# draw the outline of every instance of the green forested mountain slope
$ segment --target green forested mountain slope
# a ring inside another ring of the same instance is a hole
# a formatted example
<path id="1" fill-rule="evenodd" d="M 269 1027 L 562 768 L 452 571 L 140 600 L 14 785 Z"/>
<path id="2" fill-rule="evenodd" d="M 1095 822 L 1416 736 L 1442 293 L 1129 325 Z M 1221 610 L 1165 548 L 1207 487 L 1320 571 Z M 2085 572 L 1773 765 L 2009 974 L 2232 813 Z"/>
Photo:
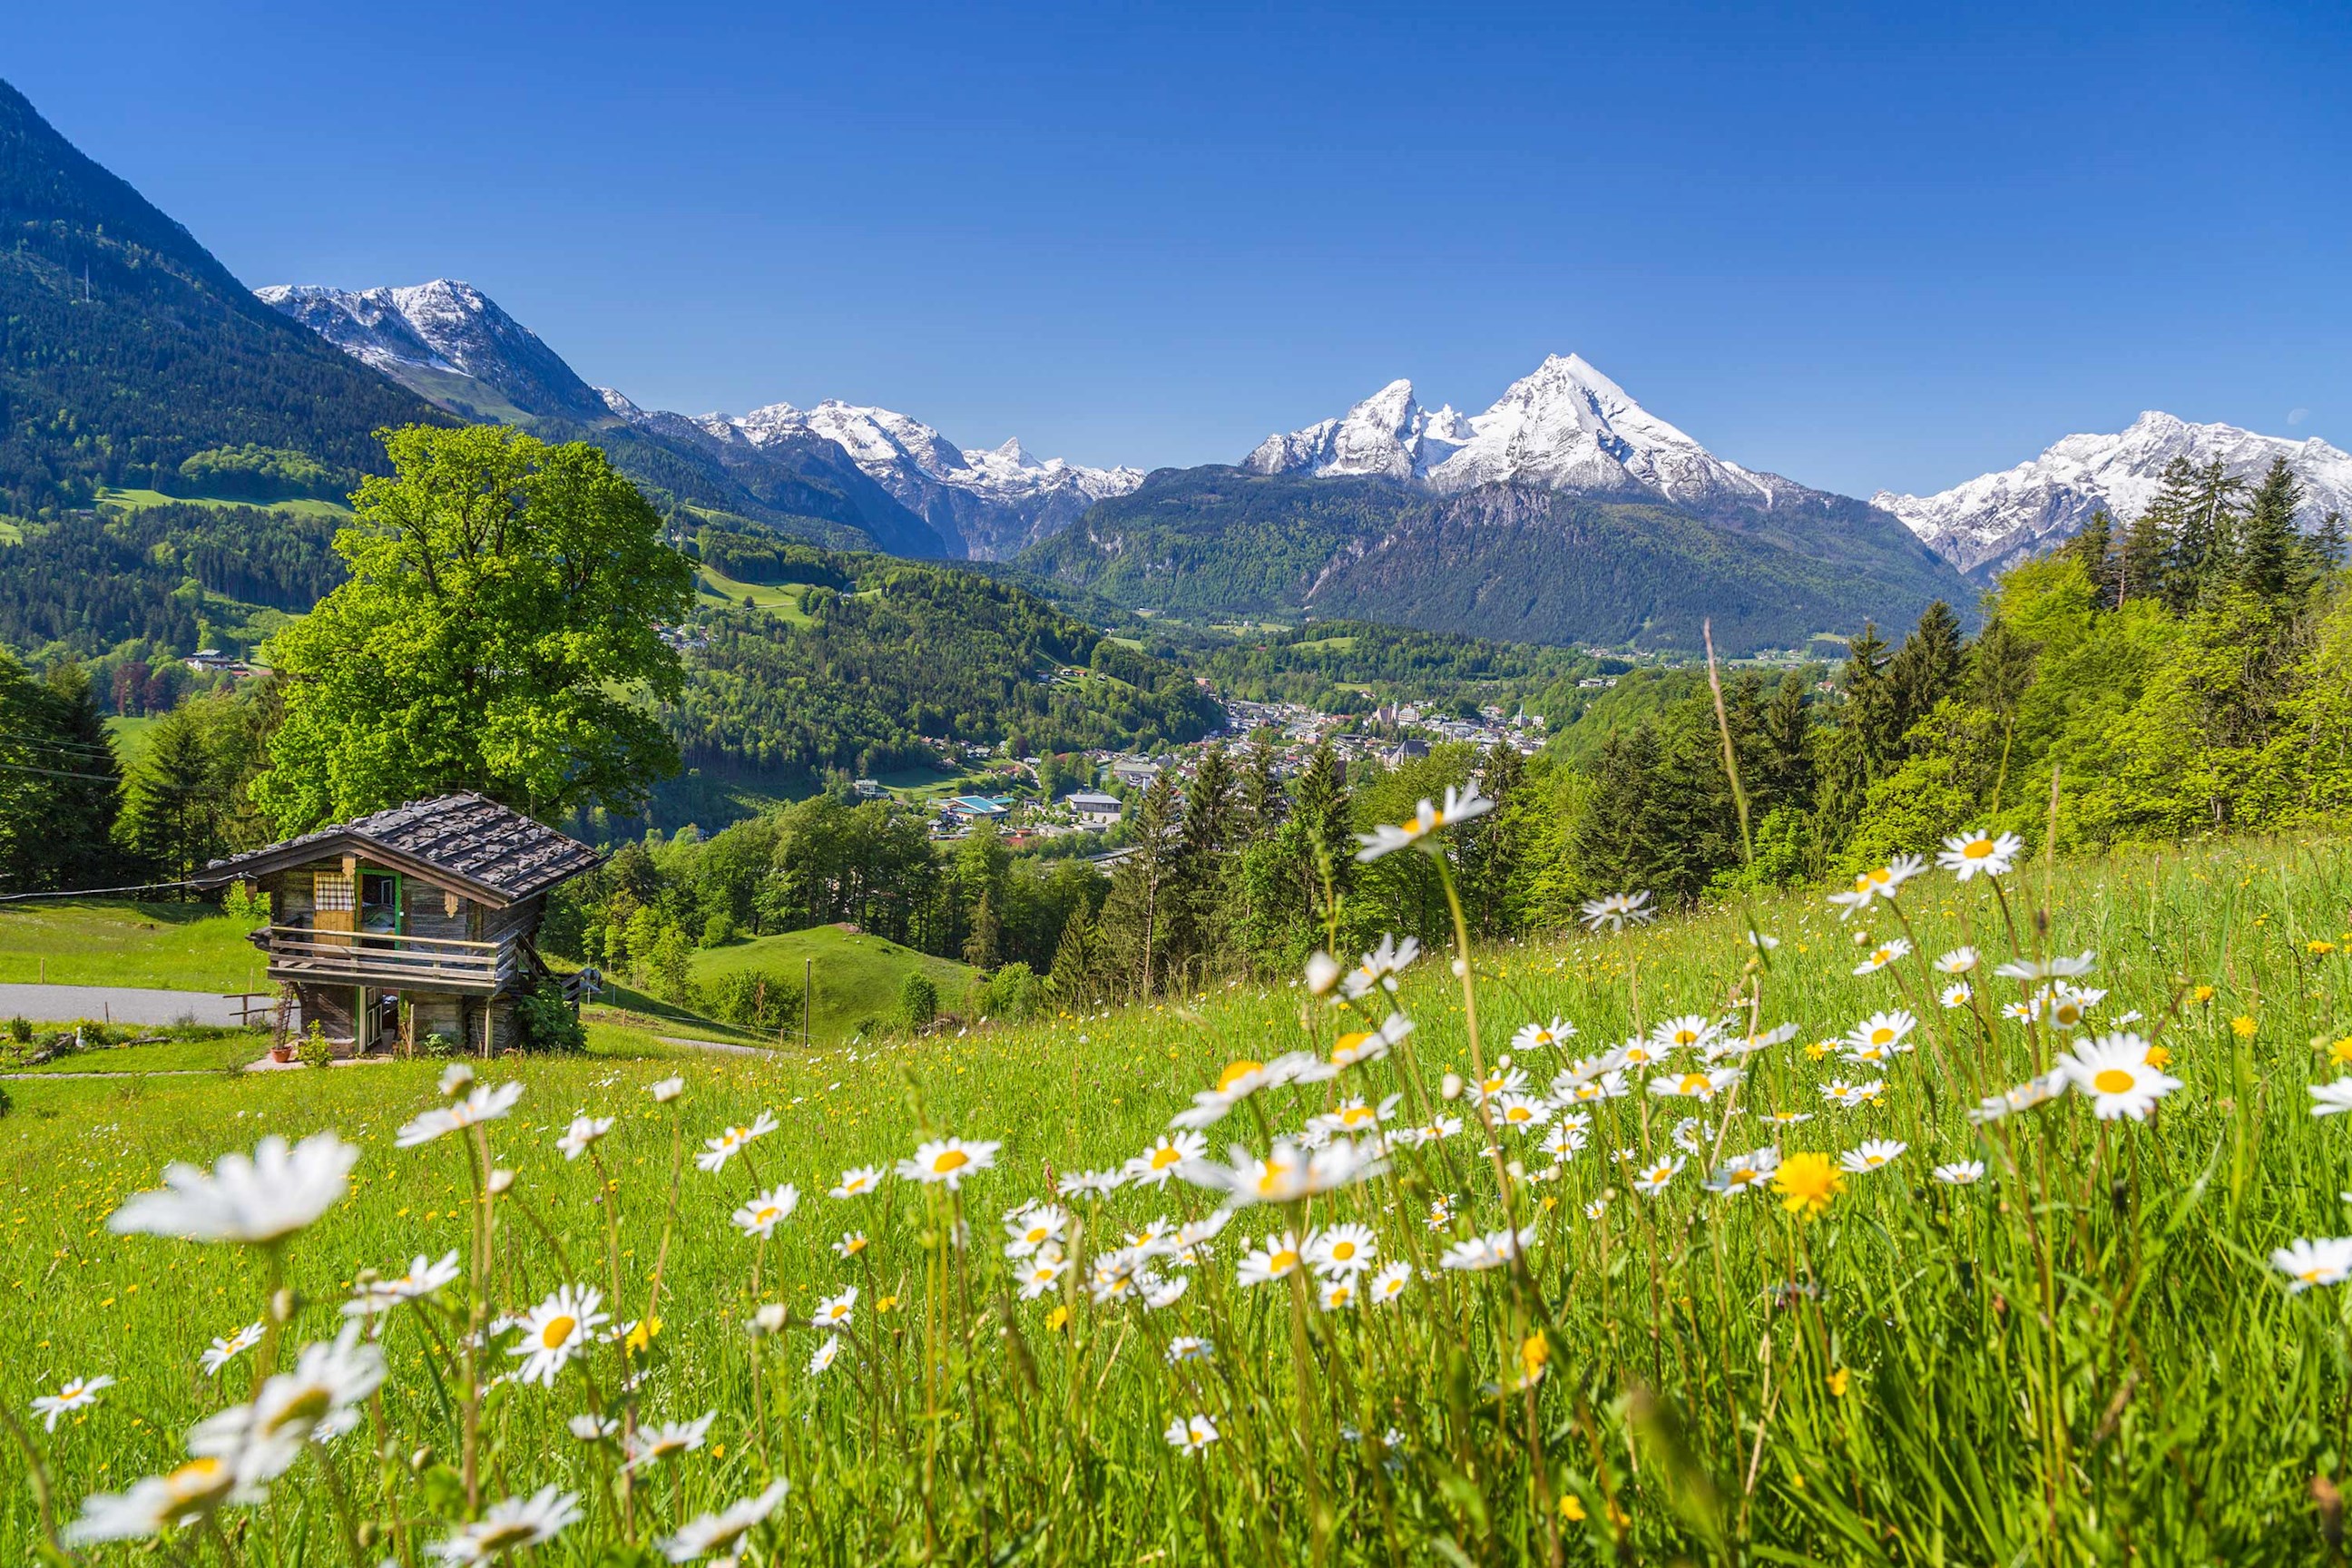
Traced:
<path id="1" fill-rule="evenodd" d="M 381 460 L 370 433 L 379 426 L 444 417 L 426 404 L 261 304 L 182 227 L 58 135 L 15 89 L 0 82 L 0 510 L 28 517 L 45 509 L 86 506 L 100 484 L 172 489 L 185 458 L 226 447 L 301 454 L 327 471 L 319 481 L 341 488 Z"/>
<path id="2" fill-rule="evenodd" d="M 750 607 L 714 608 L 703 619 L 708 646 L 693 659 L 688 690 L 672 720 L 689 763 L 708 773 L 814 783 L 829 769 L 871 774 L 925 763 L 937 756 L 926 739 L 1013 743 L 1016 753 L 1194 739 L 1214 727 L 1222 714 L 1186 672 L 1118 645 L 1027 593 L 962 571 L 872 556 L 826 554 L 793 580 L 814 582 L 800 602 L 806 623 Z M 821 584 L 827 580 L 855 584 L 849 592 Z"/>
<path id="3" fill-rule="evenodd" d="M 1712 616 L 1719 643 L 1733 650 L 1800 642 L 1812 630 L 1857 628 L 1867 619 L 1906 625 L 1937 597 L 1966 606 L 1975 596 L 1955 573 L 1866 507 L 1852 517 L 1823 507 L 1735 527 L 1660 505 L 1592 501 L 1566 494 L 1496 485 L 1442 498 L 1379 479 L 1259 476 L 1223 467 L 1156 472 L 1135 494 L 1098 504 L 1068 531 L 1025 553 L 1023 562 L 1127 605 L 1210 616 L 1306 610 L 1510 640 L 1696 647 L 1702 620 Z"/>

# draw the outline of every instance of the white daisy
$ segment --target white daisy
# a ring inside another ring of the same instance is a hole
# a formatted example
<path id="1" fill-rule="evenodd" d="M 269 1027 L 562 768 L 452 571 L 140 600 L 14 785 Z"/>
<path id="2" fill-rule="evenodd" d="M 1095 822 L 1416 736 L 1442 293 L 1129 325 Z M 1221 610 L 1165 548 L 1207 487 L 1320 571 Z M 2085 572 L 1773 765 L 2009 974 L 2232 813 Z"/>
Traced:
<path id="1" fill-rule="evenodd" d="M 1309 1237 L 1304 1255 L 1308 1265 L 1326 1279 L 1351 1279 L 1372 1267 L 1378 1248 L 1375 1236 L 1370 1228 L 1359 1223 L 1344 1223 L 1321 1229 Z"/>
<path id="2" fill-rule="evenodd" d="M 1443 805 L 1433 806 L 1427 798 L 1421 801 L 1412 818 L 1397 825 L 1379 824 L 1371 834 L 1357 835 L 1360 847 L 1356 858 L 1360 862 L 1370 862 L 1400 849 L 1414 846 L 1439 830 L 1491 812 L 1495 803 L 1480 795 L 1475 784 L 1465 793 L 1449 784 L 1444 793 Z"/>
<path id="3" fill-rule="evenodd" d="M 877 1188 L 886 1173 L 880 1166 L 866 1166 L 845 1169 L 839 1182 L 829 1192 L 828 1196 L 836 1199 L 847 1199 L 870 1194 Z"/>
<path id="4" fill-rule="evenodd" d="M 582 1517 L 577 1496 L 551 1485 L 529 1498 L 507 1498 L 490 1505 L 482 1519 L 460 1526 L 454 1535 L 436 1544 L 431 1550 L 446 1563 L 476 1563 L 551 1541 Z"/>
<path id="5" fill-rule="evenodd" d="M 1161 1188 L 1184 1163 L 1203 1157 L 1208 1148 L 1206 1137 L 1197 1132 L 1181 1130 L 1175 1135 L 1162 1134 L 1152 1146 L 1127 1162 L 1121 1172 L 1126 1180 Z"/>
<path id="6" fill-rule="evenodd" d="M 1398 1300 L 1412 1282 L 1413 1272 L 1412 1265 L 1402 1260 L 1397 1260 L 1384 1266 L 1374 1274 L 1370 1283 L 1368 1293 L 1373 1303 L 1385 1303 Z"/>
<path id="7" fill-rule="evenodd" d="M 1973 829 L 1945 838 L 1943 850 L 1937 856 L 1938 864 L 1964 882 L 1979 874 L 1996 877 L 2008 874 L 2024 845 L 2015 834 L 2002 833 L 1996 837 L 1988 829 Z"/>
<path id="8" fill-rule="evenodd" d="M 1555 1016 L 1549 1023 L 1531 1023 L 1522 1026 L 1512 1037 L 1511 1047 L 1516 1054 L 1536 1049 L 1562 1047 L 1578 1034 L 1575 1026 L 1563 1018 Z"/>
<path id="9" fill-rule="evenodd" d="M 381 1315 L 405 1302 L 433 1294 L 457 1279 L 462 1272 L 456 1249 L 450 1249 L 437 1261 L 429 1261 L 425 1255 L 416 1255 L 404 1275 L 364 1280 L 354 1287 L 353 1297 L 341 1309 L 346 1316 L 364 1317 Z"/>
<path id="10" fill-rule="evenodd" d="M 96 1405 L 100 1391 L 114 1384 L 115 1380 L 110 1375 L 101 1374 L 94 1377 L 68 1379 L 60 1384 L 57 1394 L 35 1397 L 30 1404 L 33 1413 L 43 1417 L 44 1431 L 54 1432 L 60 1417 L 68 1412 Z"/>
<path id="11" fill-rule="evenodd" d="M 1841 1168 L 1851 1173 L 1867 1173 L 1889 1163 L 1906 1151 L 1908 1144 L 1895 1140 L 1875 1139 L 1866 1141 L 1858 1147 L 1844 1153 L 1840 1160 Z"/>
<path id="12" fill-rule="evenodd" d="M 2315 1286 L 2334 1286 L 2352 1276 L 2352 1237 L 2337 1238 L 2297 1239 L 2288 1246 L 2274 1249 L 2270 1258 L 2274 1267 L 2290 1277 L 2288 1290 L 2297 1294 Z"/>
<path id="13" fill-rule="evenodd" d="M 521 1342 L 509 1348 L 509 1355 L 525 1358 L 516 1373 L 522 1382 L 552 1385 L 559 1372 L 592 1342 L 596 1330 L 612 1320 L 602 1310 L 602 1293 L 592 1287 L 566 1284 L 552 1293 L 520 1319 Z"/>
<path id="14" fill-rule="evenodd" d="M 846 1327 L 851 1321 L 859 1294 L 858 1287 L 850 1286 L 839 1294 L 821 1300 L 812 1315 L 810 1323 L 815 1328 L 831 1331 Z"/>
<path id="15" fill-rule="evenodd" d="M 421 1145 L 446 1135 L 509 1116 L 525 1089 L 520 1080 L 510 1080 L 496 1086 L 476 1084 L 463 1098 L 447 1106 L 426 1110 L 403 1126 L 395 1135 L 395 1146 L 403 1149 Z"/>
<path id="16" fill-rule="evenodd" d="M 700 1448 L 715 1416 L 715 1410 L 691 1421 L 651 1425 L 639 1428 L 624 1438 L 625 1460 L 621 1468 L 625 1471 L 635 1471 L 670 1457 Z"/>
<path id="17" fill-rule="evenodd" d="M 697 1168 L 708 1173 L 718 1173 L 751 1142 L 775 1130 L 780 1125 L 772 1112 L 762 1110 L 750 1125 L 730 1125 L 719 1135 L 707 1141 L 704 1152 L 696 1156 Z"/>
<path id="18" fill-rule="evenodd" d="M 1979 956 L 1975 947 L 1964 945 L 1943 953 L 1935 960 L 1932 966 L 1937 972 L 1949 975 L 1960 975 L 1973 972 L 1979 964 Z"/>
<path id="19" fill-rule="evenodd" d="M 226 1460 L 212 1457 L 198 1457 L 164 1476 L 143 1478 L 124 1493 L 97 1493 L 85 1498 L 79 1517 L 64 1527 L 63 1538 L 68 1544 L 92 1544 L 147 1538 L 202 1517 L 227 1500 L 236 1484 L 236 1471 Z"/>
<path id="20" fill-rule="evenodd" d="M 2148 1042 L 2135 1033 L 2105 1035 L 2077 1045 L 2072 1053 L 2056 1063 L 2079 1090 L 2093 1098 L 2095 1114 L 2103 1121 L 2124 1117 L 2143 1121 L 2159 1100 L 2183 1085 L 2147 1063 Z"/>
<path id="21" fill-rule="evenodd" d="M 1936 1180 L 1946 1184 L 1958 1185 L 1974 1184 L 1982 1179 L 1986 1167 L 1981 1160 L 1966 1160 L 1940 1164 L 1934 1167 L 1931 1173 Z"/>
<path id="22" fill-rule="evenodd" d="M 811 1357 L 808 1368 L 810 1374 L 821 1374 L 830 1367 L 838 1356 L 843 1341 L 840 1335 L 828 1335 L 824 1339 Z"/>
<path id="23" fill-rule="evenodd" d="M 2315 1117 L 2324 1117 L 2352 1110 L 2352 1076 L 2344 1076 L 2327 1084 L 2307 1086 L 2307 1092 L 2312 1100 L 2311 1114 Z"/>
<path id="24" fill-rule="evenodd" d="M 800 1199 L 795 1186 L 787 1183 L 753 1196 L 733 1213 L 730 1219 L 746 1236 L 765 1239 L 772 1236 L 776 1226 L 793 1213 Z"/>
<path id="25" fill-rule="evenodd" d="M 568 1162 L 575 1162 L 594 1143 L 609 1133 L 614 1123 L 614 1119 L 581 1116 L 573 1119 L 567 1131 L 558 1141 L 557 1146 Z"/>
<path id="26" fill-rule="evenodd" d="M 250 1157 L 239 1152 L 223 1155 L 211 1172 L 179 1162 L 165 1167 L 165 1189 L 133 1194 L 109 1218 L 109 1228 L 118 1234 L 143 1233 L 201 1241 L 273 1242 L 311 1225 L 341 1197 L 360 1150 L 327 1131 L 289 1148 L 283 1137 L 262 1138 Z"/>
<path id="27" fill-rule="evenodd" d="M 259 1342 L 264 1333 L 264 1324 L 256 1321 L 225 1338 L 214 1338 L 209 1348 L 200 1357 L 203 1369 L 208 1375 L 215 1375 L 230 1360 Z"/>
<path id="28" fill-rule="evenodd" d="M 958 1190 L 964 1180 L 993 1166 L 1000 1142 L 970 1142 L 954 1137 L 923 1142 L 911 1158 L 899 1162 L 898 1174 L 926 1184 L 943 1184 L 951 1191 Z"/>
<path id="29" fill-rule="evenodd" d="M 1652 896 L 1647 889 L 1632 892 L 1612 894 L 1581 902 L 1581 913 L 1588 929 L 1596 932 L 1605 923 L 1613 931 L 1621 930 L 1629 920 L 1639 924 L 1655 918 L 1655 910 L 1649 907 Z"/>
<path id="30" fill-rule="evenodd" d="M 1219 1440 L 1220 1436 L 1210 1416 L 1202 1414 L 1173 1419 L 1164 1434 L 1166 1440 L 1188 1457 L 1200 1455 L 1210 1444 Z"/>
<path id="31" fill-rule="evenodd" d="M 657 1103 L 667 1103 L 678 1098 L 683 1092 L 685 1082 L 681 1076 L 672 1076 L 656 1081 L 647 1086 L 647 1091 Z"/>
<path id="32" fill-rule="evenodd" d="M 681 1527 L 677 1534 L 660 1542 L 660 1550 L 672 1564 L 683 1564 L 707 1555 L 720 1554 L 731 1563 L 733 1551 L 746 1534 L 765 1521 L 788 1493 L 788 1482 L 779 1479 L 756 1496 L 734 1504 L 719 1513 L 704 1513 Z"/>
<path id="33" fill-rule="evenodd" d="M 1505 1265 L 1538 1239 L 1538 1233 L 1532 1226 L 1515 1232 L 1507 1228 L 1457 1242 L 1448 1247 L 1440 1261 L 1442 1268 L 1459 1271 L 1482 1271 Z"/>

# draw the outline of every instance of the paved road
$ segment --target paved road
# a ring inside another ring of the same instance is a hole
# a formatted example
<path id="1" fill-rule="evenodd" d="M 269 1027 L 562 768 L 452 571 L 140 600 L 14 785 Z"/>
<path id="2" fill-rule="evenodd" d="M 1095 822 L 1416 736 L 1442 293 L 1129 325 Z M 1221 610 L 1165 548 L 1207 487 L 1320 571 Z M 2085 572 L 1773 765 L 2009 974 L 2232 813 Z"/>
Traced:
<path id="1" fill-rule="evenodd" d="M 130 1024 L 157 1026 L 185 1022 L 213 1025 L 238 1024 L 239 1003 L 216 994 L 122 987 L 0 984 L 0 1018 L 20 1016 L 54 1023 L 87 1018 Z"/>

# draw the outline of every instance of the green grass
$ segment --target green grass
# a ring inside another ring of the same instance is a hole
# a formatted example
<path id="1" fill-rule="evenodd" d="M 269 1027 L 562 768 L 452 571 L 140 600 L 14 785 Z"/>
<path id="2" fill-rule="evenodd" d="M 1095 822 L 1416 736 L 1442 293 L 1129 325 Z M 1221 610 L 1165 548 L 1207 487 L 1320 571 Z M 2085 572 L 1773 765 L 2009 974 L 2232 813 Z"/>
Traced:
<path id="1" fill-rule="evenodd" d="M 137 765 L 144 755 L 150 732 L 160 721 L 159 716 L 135 716 L 113 715 L 104 721 L 107 733 L 113 743 L 119 764 L 127 773 Z"/>
<path id="2" fill-rule="evenodd" d="M 97 495 L 98 505 L 133 511 L 161 505 L 186 504 L 218 509 L 257 508 L 316 518 L 350 518 L 352 514 L 348 504 L 319 498 L 298 498 L 268 501 L 193 496 L 173 496 L 150 489 L 127 488 L 123 489 L 102 488 Z"/>
<path id="3" fill-rule="evenodd" d="M 1491 1057 L 1520 1023 L 1565 1015 L 1580 1038 L 1517 1060 L 1539 1087 L 1568 1058 L 1679 1013 L 1717 1014 L 1750 984 L 1759 1021 L 1796 1025 L 1796 1039 L 1749 1058 L 1724 1153 L 1769 1139 L 1755 1110 L 1803 1110 L 1786 1150 L 1835 1152 L 1883 1135 L 1913 1146 L 1801 1222 L 1768 1195 L 1703 1194 L 1698 1159 L 1646 1198 L 1609 1152 L 1673 1152 L 1676 1102 L 1638 1094 L 1593 1105 L 1588 1146 L 1513 1193 L 1528 1269 L 1416 1275 L 1395 1305 L 1315 1311 L 1286 1280 L 1244 1288 L 1235 1268 L 1284 1226 L 1367 1225 L 1383 1258 L 1412 1258 L 1506 1222 L 1497 1173 L 1470 1132 L 1397 1155 L 1394 1175 L 1280 1211 L 1244 1208 L 1202 1263 L 1163 1309 L 1090 1300 L 1082 1264 L 1040 1300 L 1015 1300 L 997 1218 L 1056 1173 L 1110 1167 L 1139 1152 L 1228 1061 L 1328 1047 L 1337 1021 L 1281 976 L 1108 1015 L 763 1058 L 519 1060 L 481 1068 L 527 1086 L 514 1115 L 484 1125 L 493 1160 L 517 1173 L 486 1275 L 467 1237 L 478 1205 L 462 1139 L 397 1149 L 394 1129 L 438 1100 L 432 1064 L 226 1079 L 16 1081 L 0 1134 L 0 1280 L 22 1304 L 0 1320 L 8 1410 L 74 1374 L 120 1378 L 98 1405 L 32 1433 L 68 1518 L 85 1496 L 179 1464 L 185 1428 L 248 1392 L 253 1352 L 215 1381 L 195 1369 L 205 1341 L 255 1319 L 273 1267 L 255 1250 L 108 1234 L 104 1220 L 166 1163 L 332 1127 L 360 1149 L 352 1193 L 284 1249 L 292 1344 L 331 1338 L 357 1271 L 454 1249 L 488 1288 L 483 1312 L 528 1308 L 562 1279 L 620 1279 L 622 1319 L 642 1314 L 656 1257 L 664 1259 L 663 1328 L 645 1356 L 637 1420 L 716 1415 L 705 1444 L 633 1494 L 634 1532 L 606 1501 L 610 1463 L 563 1431 L 593 1395 L 583 1376 L 496 1390 L 480 1421 L 488 1496 L 561 1485 L 583 1497 L 583 1521 L 527 1559 L 536 1568 L 587 1568 L 619 1534 L 643 1543 L 781 1475 L 793 1490 L 757 1547 L 765 1563 L 877 1562 L 1505 1563 L 1559 1557 L 1567 1563 L 2314 1563 L 2332 1560 L 2311 1483 L 2346 1480 L 2345 1296 L 2287 1293 L 2270 1248 L 2347 1230 L 2352 1126 L 2309 1116 L 2305 1085 L 2336 1077 L 2327 1043 L 2352 1033 L 2347 846 L 2334 841 L 2135 853 L 2061 870 L 2048 951 L 2096 951 L 2103 1018 L 2140 1010 L 2182 1083 L 2150 1122 L 2097 1121 L 2080 1095 L 1979 1130 L 1961 1116 L 1977 1083 L 2014 1083 L 2046 1048 L 2021 1028 L 1935 1007 L 1912 961 L 1856 978 L 1854 933 L 1815 892 L 1759 900 L 1755 920 L 1781 943 L 1755 969 L 1738 910 L 1492 951 L 1480 961 L 1482 1040 Z M 1207 1132 L 1251 1146 L 1356 1092 L 1413 1122 L 1472 1058 L 1462 994 L 1436 956 L 1407 972 L 1398 1003 L 1419 1025 L 1403 1047 L 1326 1088 L 1261 1090 Z M 383 1409 L 394 1454 L 459 1455 L 466 1424 L 420 1304 L 390 1320 Z M 350 1560 L 315 1457 L 224 1519 L 245 1563 L 339 1563 Z M 846 1166 L 905 1158 L 925 1128 L 1004 1143 L 960 1194 L 971 1247 L 950 1252 L 946 1195 L 899 1179 L 848 1202 L 824 1196 Z M 399 1521 L 412 1561 L 446 1532 L 447 1477 L 365 1464 L 372 1437 L 331 1449 L 362 1520 Z M 1818 1086 L 1862 1070 L 1802 1048 L 1907 999 L 1920 1020 L 1876 1107 L 1834 1109 Z M 1969 941 L 2006 958 L 2005 914 L 1986 886 L 1931 874 L 1900 903 L 1925 955 Z M 1080 1258 L 1159 1216 L 1205 1213 L 1209 1199 L 1182 1181 L 1078 1202 Z M 765 1110 L 780 1126 L 715 1175 L 685 1168 L 671 1212 L 671 1154 Z M 763 1246 L 727 1219 L 755 1187 L 787 1181 L 800 1206 Z M 812 1373 L 815 1302 L 852 1284 L 861 1290 L 837 1364 Z M 25 1467 L 0 1468 L 0 1536 L 27 1558 L 37 1527 Z M 567 1163 L 552 1142 L 576 1112 L 618 1119 L 593 1159 Z M 1195 1411 L 1213 1414 L 1221 1440 L 1187 1458 L 1159 1434 Z M 1983 1185 L 1941 1185 L 1927 1167 L 1970 1155 L 1992 1167 Z M 797 1321 L 779 1341 L 745 1332 L 760 1303 L 783 1303 Z M 591 1364 L 601 1398 L 616 1397 L 622 1352 L 600 1346 Z M 1170 1333 L 1213 1341 L 1213 1360 L 1170 1364 Z M 1481 1392 L 1533 1363 L 1545 1376 L 1523 1395 Z M 642 1091 L 673 1071 L 688 1084 L 673 1109 Z M 2040 874 L 2007 885 L 2026 930 Z M 1507 1133 L 1508 1154 L 1543 1171 L 1534 1139 Z M 1902 929 L 1884 904 L 1866 919 L 1874 939 Z M 852 1261 L 828 1245 L 851 1229 L 868 1238 Z M 1440 1192 L 1456 1213 L 1433 1230 L 1423 1218 Z M 160 1561 L 117 1546 L 93 1563 Z"/>
<path id="4" fill-rule="evenodd" d="M 796 584 L 765 585 L 741 583 L 706 564 L 698 568 L 701 592 L 723 598 L 738 606 L 747 601 L 791 625 L 806 626 L 814 623 L 803 606 L 808 585 Z"/>
<path id="5" fill-rule="evenodd" d="M 927 954 L 874 935 L 853 933 L 831 925 L 799 931 L 755 938 L 695 954 L 692 979 L 705 987 L 722 974 L 749 971 L 778 974 L 798 986 L 808 963 L 813 979 L 810 1031 L 820 1043 L 842 1040 L 877 1021 L 887 1024 L 899 1016 L 901 988 L 908 973 L 922 973 L 937 986 L 943 1008 L 954 1009 L 974 973 L 969 966 Z"/>
<path id="6" fill-rule="evenodd" d="M 0 1071 L 53 1074 L 126 1074 L 238 1069 L 262 1057 L 268 1051 L 268 1037 L 264 1031 L 204 1031 L 188 1037 L 176 1037 L 150 1044 L 125 1044 L 86 1050 L 41 1063 L 0 1066 Z"/>
<path id="7" fill-rule="evenodd" d="M 0 982 L 167 989 L 226 994 L 267 989 L 262 955 L 246 941 L 244 929 L 205 904 L 76 900 L 0 906 Z"/>

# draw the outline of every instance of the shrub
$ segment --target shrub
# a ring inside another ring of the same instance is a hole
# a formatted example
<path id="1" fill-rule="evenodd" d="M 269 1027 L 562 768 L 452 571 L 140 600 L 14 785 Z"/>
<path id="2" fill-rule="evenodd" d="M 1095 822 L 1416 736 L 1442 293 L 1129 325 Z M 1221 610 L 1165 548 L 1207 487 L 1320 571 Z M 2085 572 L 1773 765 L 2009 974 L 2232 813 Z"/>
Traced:
<path id="1" fill-rule="evenodd" d="M 240 881 L 231 884 L 223 900 L 223 913 L 238 923 L 240 927 L 249 931 L 265 923 L 269 916 L 269 900 L 252 882 Z"/>
<path id="2" fill-rule="evenodd" d="M 13 1100 L 5 1086 L 0 1086 L 0 1119 L 7 1116 L 13 1108 Z"/>
<path id="3" fill-rule="evenodd" d="M 304 1066 L 321 1068 L 328 1066 L 332 1061 L 332 1050 L 325 1036 L 322 1025 L 314 1020 L 298 1047 L 297 1058 Z"/>
<path id="4" fill-rule="evenodd" d="M 432 1031 L 424 1036 L 422 1047 L 425 1055 L 432 1059 L 446 1059 L 457 1054 L 458 1043 L 456 1037 L 442 1031 Z"/>
<path id="5" fill-rule="evenodd" d="M 1043 986 L 1029 964 L 1019 961 L 1002 966 L 987 983 L 985 1012 L 989 1017 L 1010 1023 L 1023 1022 L 1035 1016 L 1044 1001 Z"/>
<path id="6" fill-rule="evenodd" d="M 736 924 L 730 913 L 721 911 L 711 915 L 705 925 L 700 944 L 704 949 L 713 949 L 726 946 L 736 939 L 738 933 Z"/>
<path id="7" fill-rule="evenodd" d="M 919 1030 L 930 1025 L 938 1016 L 939 998 L 935 984 L 921 973 L 910 973 L 902 984 L 900 994 L 900 1006 L 907 1024 L 912 1028 Z"/>
<path id="8" fill-rule="evenodd" d="M 31 1021 L 21 1016 L 10 1017 L 6 1025 L 6 1032 L 9 1039 L 19 1045 L 27 1044 L 32 1040 L 34 1032 Z"/>
<path id="9" fill-rule="evenodd" d="M 708 989 L 708 1003 L 711 1016 L 729 1023 L 769 1031 L 797 1024 L 801 1015 L 802 989 L 798 980 L 777 973 L 746 970 L 731 972 L 712 982 Z"/>
<path id="10" fill-rule="evenodd" d="M 565 999 L 558 984 L 544 980 L 515 1003 L 515 1020 L 523 1048 L 555 1053 L 575 1053 L 586 1049 L 585 1031 L 573 1006 Z"/>

